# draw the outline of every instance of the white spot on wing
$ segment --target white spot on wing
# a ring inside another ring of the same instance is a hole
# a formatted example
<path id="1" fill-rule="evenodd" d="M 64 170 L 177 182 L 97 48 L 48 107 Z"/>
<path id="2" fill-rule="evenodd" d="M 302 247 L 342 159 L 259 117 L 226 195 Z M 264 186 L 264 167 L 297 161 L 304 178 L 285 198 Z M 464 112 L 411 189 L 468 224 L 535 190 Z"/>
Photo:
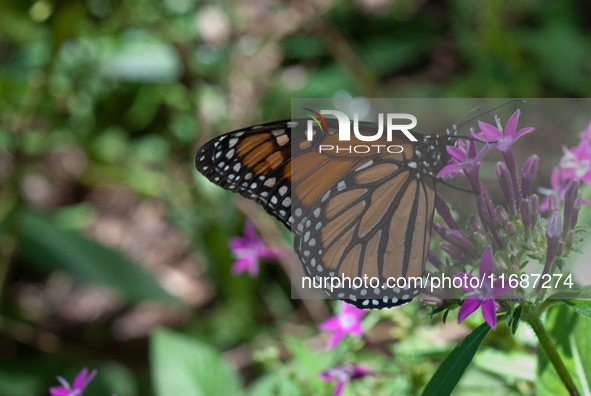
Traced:
<path id="1" fill-rule="evenodd" d="M 356 167 L 355 171 L 359 171 L 364 169 L 372 165 L 373 164 L 373 160 L 370 160 L 368 161 L 357 168 Z"/>

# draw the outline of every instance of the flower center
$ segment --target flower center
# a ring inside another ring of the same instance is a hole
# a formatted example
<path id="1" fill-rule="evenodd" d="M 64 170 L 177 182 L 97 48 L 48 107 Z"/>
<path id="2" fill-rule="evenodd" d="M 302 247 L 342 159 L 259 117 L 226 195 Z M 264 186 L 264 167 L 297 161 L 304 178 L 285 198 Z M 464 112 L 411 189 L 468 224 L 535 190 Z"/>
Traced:
<path id="1" fill-rule="evenodd" d="M 339 317 L 339 320 L 342 328 L 348 329 L 355 324 L 355 318 L 350 315 L 345 314 L 341 314 Z"/>

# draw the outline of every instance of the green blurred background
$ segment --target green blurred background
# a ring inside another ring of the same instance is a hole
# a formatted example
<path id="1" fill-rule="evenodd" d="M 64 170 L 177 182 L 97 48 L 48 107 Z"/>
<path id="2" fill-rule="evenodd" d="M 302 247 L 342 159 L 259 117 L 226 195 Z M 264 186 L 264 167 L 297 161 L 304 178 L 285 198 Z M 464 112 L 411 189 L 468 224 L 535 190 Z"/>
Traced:
<path id="1" fill-rule="evenodd" d="M 401 0 L 301 1 L 245 0 L 211 2 L 187 0 L 0 0 L 0 396 L 44 394 L 58 373 L 70 379 L 85 365 L 100 370 L 87 395 L 175 395 L 153 376 L 160 375 L 149 362 L 162 350 L 150 346 L 149 335 L 158 326 L 174 327 L 208 350 L 223 351 L 224 359 L 242 375 L 231 377 L 255 394 L 266 394 L 252 389 L 265 372 L 292 370 L 294 378 L 307 378 L 288 363 L 299 356 L 301 367 L 315 360 L 284 340 L 307 340 L 322 350 L 315 324 L 329 315 L 330 302 L 290 300 L 289 277 L 279 263 L 265 263 L 258 278 L 230 276 L 231 257 L 226 239 L 241 234 L 246 212 L 252 217 L 269 245 L 286 247 L 290 236 L 258 208 L 209 183 L 193 169 L 192 158 L 198 146 L 220 133 L 264 121 L 288 118 L 291 97 L 587 97 L 591 92 L 591 3 L 583 1 L 540 2 L 536 1 Z M 409 357 L 409 367 L 397 365 L 401 382 L 391 386 L 413 395 L 427 382 L 450 343 L 466 334 L 454 327 L 450 335 L 435 334 L 434 349 L 423 352 L 424 340 L 408 343 L 399 354 Z M 430 327 L 423 308 L 415 304 L 383 315 L 392 325 L 376 330 L 375 337 L 401 339 Z M 485 376 L 484 371 L 466 386 L 498 386 L 502 394 L 531 394 L 532 378 L 509 379 L 499 374 Z M 525 357 L 534 355 L 530 344 L 496 338 L 491 341 L 499 349 L 517 348 Z M 561 153 L 553 152 L 555 160 L 541 166 L 540 183 L 547 185 L 549 172 Z M 156 332 L 151 341 L 161 347 L 169 334 Z M 576 144 L 576 130 L 560 139 L 560 143 Z M 304 387 L 289 394 L 315 394 Z M 176 380 L 169 372 L 163 382 Z"/>

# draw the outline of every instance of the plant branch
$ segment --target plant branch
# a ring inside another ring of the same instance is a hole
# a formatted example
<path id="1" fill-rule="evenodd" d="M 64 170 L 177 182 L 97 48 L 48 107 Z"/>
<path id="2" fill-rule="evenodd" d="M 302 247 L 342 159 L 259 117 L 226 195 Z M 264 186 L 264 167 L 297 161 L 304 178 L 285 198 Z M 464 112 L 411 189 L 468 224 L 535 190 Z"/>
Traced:
<path id="1" fill-rule="evenodd" d="M 540 310 L 529 307 L 531 308 L 526 311 L 525 319 L 531 326 L 545 352 L 561 380 L 564 384 L 571 396 L 578 396 L 580 394 L 569 372 L 561 358 L 553 342 L 540 319 Z"/>

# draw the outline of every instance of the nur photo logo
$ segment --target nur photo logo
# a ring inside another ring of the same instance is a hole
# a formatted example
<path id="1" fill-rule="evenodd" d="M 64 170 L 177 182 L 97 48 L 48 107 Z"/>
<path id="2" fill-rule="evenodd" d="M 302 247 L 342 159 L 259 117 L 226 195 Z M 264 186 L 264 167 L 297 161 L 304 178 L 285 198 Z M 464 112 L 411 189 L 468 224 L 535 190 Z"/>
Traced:
<path id="1" fill-rule="evenodd" d="M 405 113 L 386 113 L 386 123 L 384 123 L 384 114 L 379 112 L 377 127 L 373 135 L 366 135 L 361 133 L 359 129 L 359 113 L 353 113 L 353 123 L 346 113 L 336 110 L 321 110 L 320 113 L 308 108 L 303 108 L 312 114 L 306 114 L 311 118 L 307 123 L 306 135 L 308 141 L 312 141 L 315 134 L 315 125 L 323 132 L 333 134 L 337 131 L 329 129 L 326 122 L 322 115 L 335 115 L 338 128 L 338 142 L 375 142 L 379 141 L 386 142 L 392 142 L 394 131 L 398 131 L 404 135 L 410 142 L 418 142 L 409 130 L 413 128 L 417 125 L 417 120 L 415 116 Z M 319 153 L 331 151 L 338 153 L 349 153 L 366 154 L 372 152 L 378 153 L 386 151 L 393 154 L 404 152 L 404 147 L 400 145 L 375 144 L 369 145 L 366 144 L 334 145 L 323 144 L 318 146 Z M 406 124 L 400 122 L 400 120 L 407 120 L 411 122 Z M 351 125 L 355 136 L 351 137 Z M 386 131 L 386 138 L 384 141 L 384 128 Z"/>

